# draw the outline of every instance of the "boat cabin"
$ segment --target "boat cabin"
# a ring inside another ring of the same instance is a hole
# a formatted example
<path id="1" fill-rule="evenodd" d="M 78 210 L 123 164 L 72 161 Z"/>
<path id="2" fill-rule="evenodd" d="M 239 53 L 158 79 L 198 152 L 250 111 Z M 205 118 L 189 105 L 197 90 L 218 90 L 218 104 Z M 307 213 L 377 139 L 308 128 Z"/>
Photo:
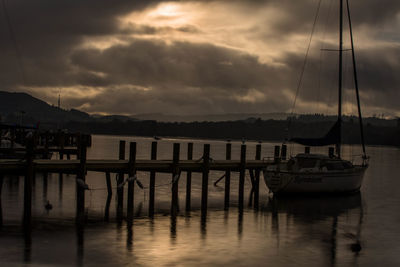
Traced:
<path id="1" fill-rule="evenodd" d="M 288 171 L 303 172 L 318 172 L 339 171 L 353 168 L 353 164 L 351 162 L 337 158 L 331 158 L 325 155 L 319 154 L 299 154 L 289 160 L 287 165 Z"/>

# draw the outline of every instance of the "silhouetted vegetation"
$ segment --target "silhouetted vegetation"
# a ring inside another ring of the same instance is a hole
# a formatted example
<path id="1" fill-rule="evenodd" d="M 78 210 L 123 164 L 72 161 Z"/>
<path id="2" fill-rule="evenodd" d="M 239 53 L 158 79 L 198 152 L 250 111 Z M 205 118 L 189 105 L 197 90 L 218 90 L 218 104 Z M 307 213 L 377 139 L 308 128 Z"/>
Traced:
<path id="1" fill-rule="evenodd" d="M 127 121 L 115 120 L 108 122 L 70 122 L 65 125 L 70 131 L 80 131 L 97 134 L 133 135 L 140 136 L 173 136 L 197 138 L 222 139 L 241 139 L 273 141 L 283 141 L 287 136 L 288 121 L 282 120 L 263 120 L 257 119 L 255 120 L 215 122 L 178 122 L 170 123 L 151 121 Z M 400 145 L 400 127 L 389 127 L 375 126 L 368 124 L 364 127 L 366 138 L 366 143 L 370 145 Z M 330 121 L 305 122 L 301 121 L 292 121 L 290 124 L 290 137 L 319 137 L 324 135 L 330 128 L 334 122 Z M 354 144 L 360 143 L 359 127 L 358 123 L 351 121 L 346 121 L 343 126 L 343 143 Z"/>

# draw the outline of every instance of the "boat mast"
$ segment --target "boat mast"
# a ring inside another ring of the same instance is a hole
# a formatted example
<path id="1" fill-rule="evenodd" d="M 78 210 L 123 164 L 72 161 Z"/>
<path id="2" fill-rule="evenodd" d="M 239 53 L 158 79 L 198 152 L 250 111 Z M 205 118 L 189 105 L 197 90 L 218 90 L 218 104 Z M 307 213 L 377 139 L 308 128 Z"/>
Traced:
<path id="1" fill-rule="evenodd" d="M 339 26 L 339 68 L 338 95 L 338 114 L 339 130 L 338 143 L 336 144 L 338 157 L 340 158 L 341 154 L 341 135 L 342 113 L 342 63 L 343 41 L 343 0 L 340 0 L 340 12 L 339 21 L 340 19 Z"/>
<path id="2" fill-rule="evenodd" d="M 346 0 L 347 8 L 348 21 L 349 25 L 350 37 L 351 44 L 352 58 L 353 64 L 354 82 L 355 86 L 357 103 L 358 109 L 358 113 L 360 129 L 361 142 L 362 144 L 363 155 L 366 156 L 365 143 L 364 139 L 363 124 L 361 110 L 359 94 L 358 81 L 356 63 L 354 47 L 351 18 L 350 13 L 349 2 L 350 1 Z"/>

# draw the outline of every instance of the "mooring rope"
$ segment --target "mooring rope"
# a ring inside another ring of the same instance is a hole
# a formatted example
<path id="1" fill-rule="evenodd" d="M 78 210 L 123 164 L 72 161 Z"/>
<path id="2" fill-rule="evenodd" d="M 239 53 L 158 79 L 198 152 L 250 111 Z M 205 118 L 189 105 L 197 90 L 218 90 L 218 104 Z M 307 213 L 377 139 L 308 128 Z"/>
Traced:
<path id="1" fill-rule="evenodd" d="M 127 177 L 123 182 L 119 184 L 115 187 L 110 187 L 113 189 L 118 189 L 124 187 L 124 185 L 128 182 L 136 182 L 139 188 L 143 190 L 150 189 L 150 186 L 144 186 L 142 182 L 138 179 L 137 175 L 136 174 L 132 177 Z M 101 190 L 105 190 L 109 189 L 107 187 L 95 188 L 91 188 L 81 179 L 76 179 L 78 185 L 85 189 L 86 190 L 92 191 Z M 179 182 L 181 171 L 179 171 L 172 179 L 172 181 L 164 184 L 155 185 L 154 188 L 156 188 L 171 185 L 175 183 Z"/>

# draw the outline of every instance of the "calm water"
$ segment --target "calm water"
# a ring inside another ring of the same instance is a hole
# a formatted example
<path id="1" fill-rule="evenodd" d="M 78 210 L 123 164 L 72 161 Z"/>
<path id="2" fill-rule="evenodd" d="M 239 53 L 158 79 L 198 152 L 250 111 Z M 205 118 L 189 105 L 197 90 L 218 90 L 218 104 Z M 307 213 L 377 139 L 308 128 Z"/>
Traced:
<path id="1" fill-rule="evenodd" d="M 383 147 L 368 147 L 368 153 L 371 157 L 370 166 L 366 173 L 361 193 L 349 196 L 302 198 L 287 198 L 273 199 L 262 180 L 260 185 L 261 191 L 259 211 L 254 211 L 251 207 L 245 208 L 243 214 L 239 214 L 237 207 L 238 175 L 233 173 L 231 188 L 231 206 L 229 211 L 223 211 L 223 181 L 218 188 L 213 186 L 213 182 L 222 176 L 222 172 L 212 172 L 210 176 L 208 217 L 203 223 L 199 211 L 200 205 L 201 175 L 193 174 L 192 212 L 185 215 L 185 172 L 181 177 L 179 186 L 181 212 L 175 220 L 169 216 L 171 188 L 167 184 L 172 176 L 167 174 L 156 174 L 156 217 L 152 220 L 147 217 L 148 190 L 135 189 L 135 220 L 132 229 L 125 224 L 119 225 L 115 220 L 115 192 L 111 202 L 109 222 L 104 222 L 104 211 L 106 206 L 107 194 L 104 174 L 88 173 L 87 182 L 92 190 L 86 192 L 86 211 L 88 222 L 83 229 L 76 227 L 74 222 L 75 210 L 75 177 L 65 175 L 60 179 L 58 174 L 50 174 L 46 183 L 40 175 L 36 178 L 33 196 L 33 229 L 31 237 L 24 236 L 21 230 L 23 195 L 23 179 L 5 177 L 1 199 L 5 226 L 0 231 L 0 266 L 37 265 L 82 265 L 105 266 L 115 265 L 194 266 L 206 265 L 259 266 L 400 266 L 400 243 L 400 193 L 400 149 Z M 116 159 L 118 155 L 118 144 L 120 139 L 138 142 L 138 158 L 146 159 L 150 157 L 151 139 L 134 137 L 93 136 L 93 146 L 88 151 L 88 158 L 105 158 Z M 211 143 L 211 158 L 222 160 L 225 156 L 225 142 L 173 139 L 159 140 L 158 155 L 159 159 L 170 159 L 172 155 L 172 143 L 181 142 L 181 159 L 185 158 L 188 142 L 194 142 L 194 158 L 201 158 L 204 143 Z M 273 155 L 273 144 L 265 142 L 262 146 L 264 158 Z M 247 158 L 254 158 L 256 143 L 248 142 Z M 232 157 L 239 159 L 240 142 L 233 142 Z M 346 146 L 343 152 L 348 155 L 359 153 L 359 148 Z M 138 173 L 139 180 L 147 187 L 149 177 L 147 173 Z M 250 191 L 250 177 L 246 177 L 246 201 Z M 54 208 L 47 213 L 44 206 L 48 199 Z M 301 147 L 289 147 L 293 153 L 300 151 Z M 112 176 L 113 187 L 117 186 Z"/>

